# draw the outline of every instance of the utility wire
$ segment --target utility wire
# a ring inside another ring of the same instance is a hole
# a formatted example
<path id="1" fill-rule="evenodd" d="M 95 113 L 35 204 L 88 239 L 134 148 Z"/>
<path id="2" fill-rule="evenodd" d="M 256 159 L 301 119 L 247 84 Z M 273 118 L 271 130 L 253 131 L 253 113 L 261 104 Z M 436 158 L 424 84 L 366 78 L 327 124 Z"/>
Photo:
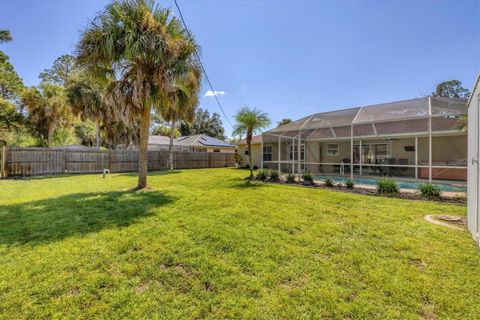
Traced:
<path id="1" fill-rule="evenodd" d="M 213 88 L 212 84 L 208 76 L 204 66 L 201 60 L 198 52 L 196 48 L 195 49 L 195 54 L 199 62 L 208 84 L 212 92 L 214 97 L 222 112 L 227 121 L 232 128 L 234 127 L 230 121 L 221 104 L 217 96 L 216 92 Z M 182 22 L 191 40 L 192 39 L 193 39 L 183 17 L 181 10 L 177 2 L 177 0 L 174 0 L 175 5 L 179 13 Z"/>

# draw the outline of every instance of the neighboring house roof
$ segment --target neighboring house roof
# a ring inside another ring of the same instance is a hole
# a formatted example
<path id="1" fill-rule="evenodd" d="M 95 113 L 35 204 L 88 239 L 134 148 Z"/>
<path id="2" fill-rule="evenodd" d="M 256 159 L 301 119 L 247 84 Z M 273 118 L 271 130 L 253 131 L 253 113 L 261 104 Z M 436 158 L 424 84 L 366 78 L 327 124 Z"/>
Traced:
<path id="1" fill-rule="evenodd" d="M 170 141 L 170 138 L 166 136 L 156 135 L 150 135 L 148 140 L 148 144 L 151 145 L 169 145 Z"/>
<path id="2" fill-rule="evenodd" d="M 212 147 L 231 148 L 235 148 L 235 145 L 230 144 L 219 139 L 202 134 L 187 136 L 183 136 L 175 139 L 173 143 L 175 146 L 192 147 Z M 149 145 L 169 145 L 170 141 L 170 138 L 166 136 L 158 136 L 150 135 L 149 138 Z"/>
<path id="3" fill-rule="evenodd" d="M 260 144 L 262 141 L 262 135 L 256 135 L 252 137 L 251 145 L 252 144 Z M 246 139 L 242 139 L 238 144 L 239 145 L 245 145 L 247 144 Z"/>
<path id="4" fill-rule="evenodd" d="M 178 145 L 196 147 L 212 147 L 233 148 L 236 146 L 226 142 L 219 139 L 202 134 L 187 136 L 183 136 L 176 139 L 175 143 Z"/>
<path id="5" fill-rule="evenodd" d="M 51 147 L 51 149 L 68 150 L 93 150 L 93 148 L 91 147 L 86 146 L 82 145 L 66 145 L 62 146 L 57 146 Z"/>
<path id="6" fill-rule="evenodd" d="M 318 113 L 308 116 L 279 127 L 270 130 L 265 133 L 280 133 L 284 134 L 288 132 L 302 130 L 338 127 L 348 127 L 352 125 L 357 125 L 376 122 L 382 122 L 403 120 L 419 118 L 424 118 L 430 115 L 457 115 L 466 114 L 466 99 L 447 98 L 435 97 L 422 97 L 413 99 L 352 108 Z"/>

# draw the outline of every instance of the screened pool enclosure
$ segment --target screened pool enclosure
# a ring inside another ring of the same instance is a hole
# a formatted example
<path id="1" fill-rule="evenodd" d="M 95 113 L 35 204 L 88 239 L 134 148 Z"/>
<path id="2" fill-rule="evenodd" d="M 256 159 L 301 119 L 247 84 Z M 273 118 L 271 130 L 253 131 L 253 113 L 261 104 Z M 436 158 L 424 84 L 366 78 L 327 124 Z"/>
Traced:
<path id="1" fill-rule="evenodd" d="M 432 97 L 426 97 L 415 99 L 381 104 L 315 114 L 265 132 L 262 136 L 262 168 L 276 169 L 282 172 L 302 173 L 307 171 L 317 175 L 325 176 L 368 177 L 388 176 L 411 179 L 458 181 L 465 181 L 467 176 L 467 143 L 466 132 L 462 132 L 459 128 L 463 121 L 462 116 L 466 114 L 466 100 Z"/>

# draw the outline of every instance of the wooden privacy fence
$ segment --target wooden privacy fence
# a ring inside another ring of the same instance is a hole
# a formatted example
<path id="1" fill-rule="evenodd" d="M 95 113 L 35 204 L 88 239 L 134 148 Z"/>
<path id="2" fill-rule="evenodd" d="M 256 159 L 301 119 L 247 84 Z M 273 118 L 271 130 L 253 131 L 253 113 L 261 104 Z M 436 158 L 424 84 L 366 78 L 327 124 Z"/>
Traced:
<path id="1" fill-rule="evenodd" d="M 98 173 L 108 168 L 111 172 L 126 172 L 138 170 L 138 151 L 128 150 L 76 150 L 21 147 L 2 147 L 0 158 L 0 176 L 4 178 L 11 176 L 24 176 L 63 173 Z M 179 169 L 228 167 L 235 166 L 234 153 L 181 152 L 176 150 L 173 155 L 174 168 Z M 158 170 L 167 169 L 169 153 L 165 150 L 148 151 L 148 170 Z"/>

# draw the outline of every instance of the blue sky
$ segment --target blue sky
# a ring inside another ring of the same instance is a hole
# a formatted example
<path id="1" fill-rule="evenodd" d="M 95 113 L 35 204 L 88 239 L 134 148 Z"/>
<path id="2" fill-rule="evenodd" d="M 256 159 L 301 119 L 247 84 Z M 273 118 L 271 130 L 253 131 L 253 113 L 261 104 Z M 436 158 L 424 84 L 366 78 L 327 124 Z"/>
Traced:
<path id="1" fill-rule="evenodd" d="M 311 113 L 423 96 L 432 92 L 436 83 L 444 80 L 457 79 L 470 89 L 480 68 L 480 0 L 432 1 L 209 1 L 179 0 L 186 21 L 202 48 L 201 56 L 215 90 L 226 92 L 219 97 L 232 123 L 235 112 L 243 105 L 256 107 L 269 114 L 274 124 L 285 116 L 296 120 Z M 15 40 L 2 46 L 27 85 L 38 85 L 38 74 L 53 63 L 56 57 L 73 51 L 81 30 L 108 1 L 95 0 L 0 0 L 0 29 L 10 29 Z M 214 112 L 221 112 L 212 96 L 203 97 L 208 88 L 205 84 L 200 106 Z M 175 12 L 173 0 L 158 1 Z M 228 134 L 232 130 L 221 115 Z"/>

